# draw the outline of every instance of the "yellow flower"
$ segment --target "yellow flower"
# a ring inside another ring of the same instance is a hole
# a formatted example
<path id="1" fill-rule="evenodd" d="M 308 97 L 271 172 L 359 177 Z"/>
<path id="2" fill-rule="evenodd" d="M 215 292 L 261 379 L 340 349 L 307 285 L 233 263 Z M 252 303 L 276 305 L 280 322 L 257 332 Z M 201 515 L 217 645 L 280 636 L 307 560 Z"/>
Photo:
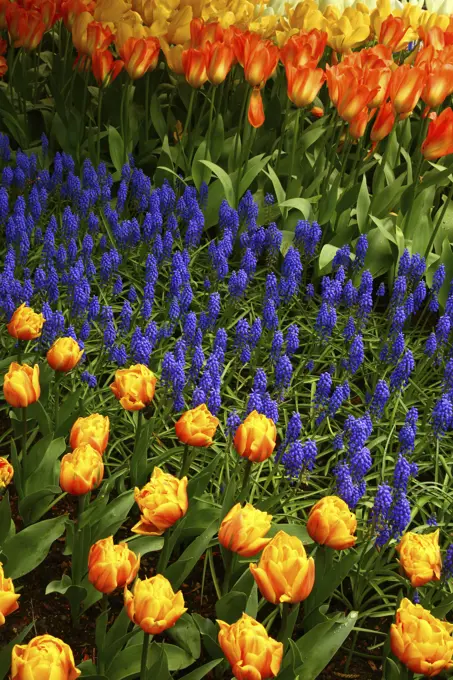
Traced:
<path id="1" fill-rule="evenodd" d="M 75 666 L 72 650 L 68 645 L 58 638 L 46 634 L 35 637 L 26 645 L 15 645 L 12 652 L 11 675 L 11 680 L 76 680 L 81 673 Z"/>
<path id="2" fill-rule="evenodd" d="M 150 481 L 141 489 L 136 488 L 134 496 L 141 513 L 141 520 L 131 529 L 135 533 L 150 535 L 161 535 L 186 514 L 188 507 L 187 485 L 188 481 L 187 477 L 179 479 L 155 466 Z"/>
<path id="3" fill-rule="evenodd" d="M 173 626 L 186 610 L 182 591 L 174 592 L 170 583 L 161 573 L 155 576 L 144 580 L 136 579 L 132 594 L 125 586 L 124 595 L 124 602 L 127 613 L 132 622 L 138 625 L 148 634 L 156 635 Z"/>
<path id="4" fill-rule="evenodd" d="M 336 496 L 326 496 L 316 503 L 310 511 L 307 523 L 307 530 L 311 538 L 318 543 L 339 550 L 349 548 L 355 545 L 356 539 L 354 535 L 357 525 L 357 521 L 355 515 L 349 509 L 346 503 L 340 498 Z"/>
<path id="5" fill-rule="evenodd" d="M 17 599 L 19 599 L 20 595 L 15 593 L 13 582 L 11 578 L 5 578 L 2 564 L 0 561 L 0 626 L 5 625 L 5 617 L 18 609 Z"/>
<path id="6" fill-rule="evenodd" d="M 250 504 L 247 503 L 243 509 L 239 503 L 237 503 L 228 513 L 222 521 L 218 536 L 220 544 L 225 548 L 244 557 L 251 557 L 255 555 L 259 552 L 270 542 L 271 538 L 263 538 L 270 528 L 272 519 L 272 516 L 255 508 Z"/>
<path id="7" fill-rule="evenodd" d="M 441 557 L 439 545 L 439 528 L 437 530 L 428 534 L 418 534 L 411 532 L 407 532 L 402 538 L 396 549 L 399 554 L 399 561 L 404 571 L 411 582 L 412 587 L 416 588 L 425 584 L 431 581 L 439 581 L 441 572 Z"/>
<path id="8" fill-rule="evenodd" d="M 12 316 L 10 321 L 7 326 L 8 333 L 13 337 L 19 340 L 30 340 L 38 338 L 41 335 L 42 327 L 45 321 L 43 315 L 39 313 L 35 313 L 33 309 L 27 306 L 23 302 L 15 311 Z"/>
<path id="9" fill-rule="evenodd" d="M 366 41 L 370 34 L 369 17 L 348 7 L 345 12 L 339 20 L 330 26 L 330 34 L 328 40 L 328 45 L 337 52 L 342 53 L 348 52 Z"/>
<path id="10" fill-rule="evenodd" d="M 94 13 L 94 19 L 99 22 L 118 24 L 124 15 L 131 9 L 132 3 L 121 0 L 97 0 L 95 4 Z"/>

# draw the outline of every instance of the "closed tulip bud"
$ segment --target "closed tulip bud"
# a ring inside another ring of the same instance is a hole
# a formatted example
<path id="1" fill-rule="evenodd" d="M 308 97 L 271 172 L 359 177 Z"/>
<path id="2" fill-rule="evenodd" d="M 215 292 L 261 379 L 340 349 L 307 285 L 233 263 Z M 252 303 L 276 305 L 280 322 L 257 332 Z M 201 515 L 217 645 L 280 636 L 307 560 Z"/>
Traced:
<path id="1" fill-rule="evenodd" d="M 160 49 L 160 44 L 158 39 L 153 37 L 141 38 L 129 37 L 119 50 L 121 58 L 124 62 L 124 66 L 131 79 L 137 79 L 142 77 L 146 72 L 154 70 L 157 66 Z"/>
<path id="2" fill-rule="evenodd" d="M 13 362 L 4 378 L 3 388 L 5 400 L 14 408 L 25 408 L 34 403 L 40 398 L 39 367 L 37 364 L 32 367 L 25 364 L 20 364 Z"/>
<path id="3" fill-rule="evenodd" d="M 424 87 L 426 79 L 426 73 L 424 69 L 403 64 L 396 69 L 392 74 L 389 85 L 389 95 L 396 113 L 402 115 L 411 113 L 417 104 Z"/>
<path id="4" fill-rule="evenodd" d="M 88 557 L 88 579 L 97 590 L 107 594 L 111 593 L 118 588 L 122 588 L 134 580 L 138 572 L 140 564 L 140 556 L 136 556 L 134 552 L 128 548 L 127 543 L 120 543 L 116 546 L 113 541 L 113 536 L 98 541 L 91 546 Z"/>
<path id="5" fill-rule="evenodd" d="M 124 409 L 131 411 L 141 410 L 151 403 L 155 394 L 156 377 L 144 364 L 137 364 L 127 369 L 120 369 L 116 371 L 114 381 L 109 387 Z"/>
<path id="6" fill-rule="evenodd" d="M 277 66 L 279 58 L 279 48 L 268 40 L 260 40 L 258 43 L 250 41 L 246 41 L 244 49 L 244 61 L 243 65 L 245 78 L 251 87 L 263 87 L 265 83 L 273 74 Z"/>
<path id="7" fill-rule="evenodd" d="M 210 83 L 214 85 L 219 85 L 225 80 L 231 68 L 234 57 L 233 46 L 220 42 L 211 43 L 207 42 L 204 48 L 207 60 L 207 76 Z"/>
<path id="8" fill-rule="evenodd" d="M 352 138 L 356 140 L 360 139 L 364 135 L 369 118 L 369 113 L 368 108 L 365 108 L 354 117 L 349 123 L 349 133 Z"/>
<path id="9" fill-rule="evenodd" d="M 241 457 L 246 458 L 253 462 L 262 462 L 271 456 L 276 444 L 276 426 L 272 420 L 254 410 L 249 414 L 241 425 L 237 429 L 234 438 L 234 445 L 237 452 Z"/>
<path id="10" fill-rule="evenodd" d="M 132 622 L 139 626 L 147 633 L 153 635 L 159 634 L 175 625 L 178 619 L 187 611 L 184 605 L 184 599 L 181 590 L 175 594 L 170 583 L 161 573 L 144 580 L 137 579 L 133 588 L 133 594 L 125 587 L 124 594 L 124 602 L 127 613 Z"/>
<path id="11" fill-rule="evenodd" d="M 378 142 L 388 136 L 392 129 L 395 122 L 395 115 L 392 103 L 390 102 L 385 102 L 379 109 L 371 130 L 370 137 L 373 143 L 374 149 Z"/>
<path id="12" fill-rule="evenodd" d="M 296 603 L 305 600 L 311 592 L 314 584 L 315 574 L 315 565 L 312 557 L 308 558 L 303 543 L 295 536 L 290 536 L 283 531 L 279 531 L 271 541 L 264 549 L 258 564 L 251 564 L 250 569 L 261 593 L 268 601 L 274 604 L 287 602 Z"/>
<path id="13" fill-rule="evenodd" d="M 0 457 L 0 489 L 6 488 L 11 482 L 14 475 L 14 468 L 5 457 Z"/>
<path id="14" fill-rule="evenodd" d="M 441 572 L 441 557 L 439 545 L 439 530 L 428 534 L 418 534 L 411 532 L 405 533 L 396 549 L 399 554 L 399 560 L 400 564 L 410 581 L 413 588 L 419 587 L 431 581 L 439 581 Z"/>
<path id="15" fill-rule="evenodd" d="M 188 445 L 198 447 L 208 447 L 212 445 L 214 435 L 220 421 L 212 415 L 205 404 L 201 404 L 195 408 L 185 412 L 175 424 L 176 435 L 181 442 Z"/>
<path id="16" fill-rule="evenodd" d="M 105 87 L 109 86 L 117 77 L 123 68 L 124 64 L 122 60 L 114 59 L 113 54 L 108 50 L 97 50 L 91 55 L 92 63 L 92 68 L 93 74 L 99 85 Z"/>
<path id="17" fill-rule="evenodd" d="M 437 108 L 443 103 L 447 96 L 453 92 L 453 64 L 440 64 L 437 66 L 433 67 L 431 71 L 427 73 L 425 85 L 421 97 L 423 101 L 427 104 L 428 108 Z"/>
<path id="18" fill-rule="evenodd" d="M 43 21 L 39 11 L 31 10 L 27 10 L 21 7 L 16 2 L 11 2 L 6 9 L 6 18 L 8 29 L 13 41 L 13 45 L 16 49 L 21 47 L 28 51 L 36 49 L 42 40 L 46 26 Z"/>
<path id="19" fill-rule="evenodd" d="M 82 672 L 76 668 L 71 648 L 64 641 L 47 634 L 34 637 L 27 645 L 15 645 L 12 652 L 11 667 L 11 680 L 76 680 Z"/>
<path id="20" fill-rule="evenodd" d="M 409 40 L 404 41 L 404 37 L 408 30 L 408 26 L 406 26 L 402 18 L 389 15 L 382 23 L 379 36 L 379 43 L 389 47 L 394 51 L 397 51 L 409 42 Z"/>
<path id="21" fill-rule="evenodd" d="M 182 64 L 187 82 L 194 88 L 201 88 L 208 79 L 207 72 L 207 61 L 206 52 L 202 49 L 190 48 L 182 52 Z"/>
<path id="22" fill-rule="evenodd" d="M 13 582 L 11 578 L 5 578 L 2 564 L 0 561 L 0 626 L 5 625 L 5 617 L 18 609 L 17 601 L 21 595 L 15 593 Z"/>
<path id="23" fill-rule="evenodd" d="M 374 109 L 380 107 L 387 98 L 387 93 L 392 71 L 381 63 L 378 67 L 364 70 L 363 75 L 363 82 L 370 90 L 374 90 L 376 93 L 372 99 L 367 104 L 368 109 Z"/>
<path id="24" fill-rule="evenodd" d="M 184 75 L 185 72 L 183 67 L 182 60 L 182 55 L 184 51 L 184 45 L 177 45 L 171 46 L 163 39 L 161 39 L 161 46 L 164 53 L 168 68 L 175 73 L 179 75 Z"/>
<path id="25" fill-rule="evenodd" d="M 320 69 L 308 67 L 302 67 L 296 68 L 289 63 L 286 69 L 288 88 L 288 95 L 292 102 L 299 108 L 312 104 L 326 78 L 324 71 Z"/>
<path id="26" fill-rule="evenodd" d="M 431 121 L 429 125 L 427 135 L 421 147 L 422 153 L 425 159 L 430 160 L 434 160 L 453 153 L 453 109 L 447 108 L 442 111 L 440 115 L 432 114 Z"/>
<path id="27" fill-rule="evenodd" d="M 187 513 L 188 505 L 187 486 L 188 482 L 187 477 L 179 479 L 155 466 L 150 481 L 141 489 L 136 488 L 134 496 L 141 513 L 141 520 L 133 527 L 132 532 L 147 535 L 161 535 Z"/>
<path id="28" fill-rule="evenodd" d="M 7 326 L 8 334 L 19 340 L 24 340 L 26 341 L 38 338 L 41 334 L 43 323 L 44 325 L 45 320 L 42 314 L 36 313 L 24 303 L 14 311 L 10 321 Z"/>
<path id="29" fill-rule="evenodd" d="M 338 550 L 346 549 L 355 545 L 356 539 L 354 535 L 357 525 L 357 521 L 355 515 L 349 509 L 347 504 L 340 498 L 336 496 L 326 496 L 316 503 L 310 511 L 307 523 L 307 529 L 308 533 L 313 540 L 321 545 Z"/>
<path id="30" fill-rule="evenodd" d="M 96 488 L 101 484 L 104 473 L 104 467 L 102 459 L 98 452 L 88 444 L 83 444 L 65 455 L 61 460 L 60 473 L 60 486 L 62 490 L 72 495 L 79 496 L 87 493 Z"/>
<path id="31" fill-rule="evenodd" d="M 453 624 L 438 619 L 420 605 L 414 604 L 408 599 L 404 597 L 396 614 L 396 619 L 390 629 L 390 643 L 393 654 L 412 672 L 427 677 L 433 677 L 453 666 L 452 658 L 453 654 L 453 640 L 450 635 L 453 630 Z"/>
<path id="32" fill-rule="evenodd" d="M 283 654 L 283 643 L 278 642 L 269 636 L 265 627 L 250 616 L 244 613 L 238 621 L 230 625 L 221 620 L 217 621 L 220 629 L 218 640 L 220 646 L 231 667 L 234 677 L 238 680 L 265 680 L 276 677 L 280 670 Z"/>
<path id="33" fill-rule="evenodd" d="M 255 128 L 259 128 L 264 124 L 265 120 L 264 110 L 262 97 L 259 88 L 254 88 L 251 93 L 248 110 L 248 120 L 251 126 Z"/>
<path id="34" fill-rule="evenodd" d="M 220 544 L 225 548 L 246 558 L 254 556 L 259 552 L 270 542 L 271 538 L 264 538 L 265 534 L 269 531 L 271 524 L 272 516 L 255 508 L 251 504 L 247 504 L 242 508 L 240 502 L 230 510 L 223 520 L 221 524 L 218 536 Z"/>
<path id="35" fill-rule="evenodd" d="M 83 352 L 76 340 L 71 337 L 63 337 L 56 340 L 48 351 L 46 356 L 48 363 L 53 370 L 61 372 L 69 372 L 78 364 L 83 354 Z"/>
<path id="36" fill-rule="evenodd" d="M 96 413 L 86 417 L 80 417 L 76 420 L 71 429 L 69 442 L 72 449 L 76 448 L 83 444 L 88 444 L 102 455 L 107 447 L 109 436 L 109 420 L 108 416 L 103 416 Z"/>

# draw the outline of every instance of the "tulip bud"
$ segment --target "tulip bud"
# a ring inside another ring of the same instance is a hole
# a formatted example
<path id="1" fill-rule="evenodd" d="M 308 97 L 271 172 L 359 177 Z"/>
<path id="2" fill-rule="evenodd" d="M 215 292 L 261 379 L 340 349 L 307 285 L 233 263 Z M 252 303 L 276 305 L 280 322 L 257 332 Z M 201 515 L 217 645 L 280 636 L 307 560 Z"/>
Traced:
<path id="1" fill-rule="evenodd" d="M 377 143 L 389 135 L 395 122 L 395 115 L 392 104 L 391 102 L 385 102 L 379 109 L 371 130 L 370 137 L 373 143 L 373 149 L 377 144 Z"/>
<path id="2" fill-rule="evenodd" d="M 434 68 L 427 73 L 426 82 L 421 97 L 423 101 L 427 104 L 428 108 L 437 108 L 443 103 L 447 96 L 453 92 L 453 66 L 449 63 Z"/>
<path id="3" fill-rule="evenodd" d="M 218 85 L 224 81 L 230 71 L 234 56 L 233 47 L 222 42 L 208 43 L 205 46 L 205 52 L 207 56 L 207 76 L 210 83 L 214 85 Z"/>
<path id="4" fill-rule="evenodd" d="M 88 579 L 98 591 L 108 594 L 113 592 L 117 588 L 122 588 L 134 580 L 138 572 L 140 564 L 140 556 L 136 556 L 134 552 L 128 548 L 127 543 L 120 543 L 114 546 L 113 536 L 100 540 L 91 546 L 88 558 Z"/>
<path id="5" fill-rule="evenodd" d="M 290 536 L 283 531 L 279 531 L 271 541 L 264 549 L 258 564 L 251 564 L 250 569 L 263 597 L 273 604 L 288 602 L 295 603 L 305 600 L 310 594 L 314 584 L 315 572 L 315 565 L 312 557 L 307 558 L 303 543 L 295 536 Z"/>
<path id="6" fill-rule="evenodd" d="M 369 112 L 367 108 L 365 108 L 354 117 L 349 123 L 349 133 L 352 138 L 356 140 L 360 139 L 364 135 L 368 121 L 369 117 Z"/>
<path id="7" fill-rule="evenodd" d="M 53 370 L 61 372 L 69 372 L 78 364 L 83 354 L 83 352 L 76 340 L 71 337 L 63 337 L 56 340 L 46 354 L 48 363 Z"/>
<path id="8" fill-rule="evenodd" d="M 261 39 L 257 42 L 251 39 L 246 41 L 244 49 L 244 59 L 243 63 L 245 79 L 251 87 L 256 87 L 261 88 L 272 75 L 276 69 L 279 58 L 279 49 L 270 41 Z"/>
<path id="9" fill-rule="evenodd" d="M 42 314 L 35 313 L 29 306 L 28 308 L 24 302 L 15 311 L 12 316 L 10 321 L 7 326 L 8 334 L 17 339 L 26 341 L 38 338 L 41 334 L 43 323 L 44 325 L 45 320 Z"/>
<path id="10" fill-rule="evenodd" d="M 161 573 L 155 576 L 144 580 L 136 579 L 132 594 L 125 586 L 124 595 L 124 602 L 127 613 L 132 622 L 139 626 L 147 633 L 153 635 L 159 634 L 175 625 L 177 621 L 186 611 L 182 591 L 174 592 L 170 583 Z"/>
<path id="11" fill-rule="evenodd" d="M 5 578 L 2 564 L 0 561 L 0 626 L 5 625 L 5 617 L 18 609 L 17 601 L 21 595 L 15 593 L 13 582 L 11 578 L 7 579 Z"/>
<path id="12" fill-rule="evenodd" d="M 6 19 L 9 32 L 13 40 L 13 44 L 15 48 L 23 48 L 28 51 L 36 49 L 42 40 L 44 32 L 46 28 L 39 11 L 25 9 L 21 7 L 15 2 L 11 2 L 6 9 Z"/>
<path id="13" fill-rule="evenodd" d="M 276 426 L 272 420 L 254 410 L 249 414 L 241 425 L 237 428 L 233 442 L 237 453 L 242 457 L 247 458 L 253 462 L 262 462 L 271 456 L 276 444 Z"/>
<path id="14" fill-rule="evenodd" d="M 220 629 L 218 640 L 220 646 L 231 667 L 233 675 L 238 680 L 265 680 L 276 677 L 280 670 L 283 654 L 283 643 L 278 642 L 269 636 L 264 626 L 244 612 L 241 619 L 230 625 L 221 620 L 217 621 Z"/>
<path id="15" fill-rule="evenodd" d="M 141 513 L 141 520 L 132 528 L 132 532 L 147 535 L 161 535 L 186 514 L 188 507 L 187 486 L 188 482 L 187 477 L 179 479 L 155 466 L 150 481 L 141 489 L 136 488 L 134 496 Z"/>
<path id="16" fill-rule="evenodd" d="M 144 364 L 137 364 L 127 369 L 120 369 L 116 371 L 114 382 L 109 386 L 115 396 L 126 410 L 133 411 L 140 410 L 144 408 L 152 401 L 155 393 L 156 377 Z"/>
<path id="17" fill-rule="evenodd" d="M 403 64 L 396 69 L 392 74 L 389 85 L 389 95 L 396 113 L 402 115 L 411 113 L 417 104 L 424 87 L 426 79 L 426 73 L 424 69 Z"/>
<path id="18" fill-rule="evenodd" d="M 0 489 L 6 488 L 11 482 L 14 475 L 14 468 L 5 457 L 0 457 Z"/>
<path id="19" fill-rule="evenodd" d="M 146 72 L 154 70 L 157 66 L 160 49 L 160 44 L 158 39 L 153 37 L 143 38 L 129 37 L 119 50 L 120 55 L 124 63 L 125 68 L 131 79 L 137 79 L 143 76 Z"/>
<path id="20" fill-rule="evenodd" d="M 207 72 L 206 68 L 207 64 L 207 59 L 205 51 L 201 49 L 190 48 L 182 52 L 182 64 L 187 82 L 194 88 L 201 88 L 207 80 Z"/>
<path id="21" fill-rule="evenodd" d="M 439 581 L 441 572 L 441 558 L 439 544 L 439 529 L 428 534 L 418 534 L 411 532 L 405 533 L 396 549 L 399 554 L 399 562 L 410 581 L 413 588 L 419 587 L 431 581 Z"/>
<path id="22" fill-rule="evenodd" d="M 11 667 L 11 680 L 76 680 L 82 672 L 76 668 L 71 648 L 64 641 L 47 634 L 34 637 L 27 645 L 15 645 L 12 652 Z"/>
<path id="23" fill-rule="evenodd" d="M 434 113 L 429 125 L 427 135 L 422 145 L 421 150 L 425 159 L 430 160 L 435 160 L 439 158 L 453 153 L 453 110 L 450 108 L 445 108 L 438 117 Z"/>
<path id="24" fill-rule="evenodd" d="M 357 525 L 357 521 L 355 516 L 349 509 L 347 504 L 340 498 L 336 496 L 326 496 L 316 503 L 310 511 L 307 523 L 307 531 L 311 538 L 318 543 L 337 550 L 345 549 L 354 546 L 356 539 L 354 535 Z"/>
<path id="25" fill-rule="evenodd" d="M 250 98 L 248 112 L 248 120 L 251 126 L 255 128 L 258 128 L 262 126 L 265 120 L 264 110 L 262 97 L 259 88 L 253 88 Z"/>
<path id="26" fill-rule="evenodd" d="M 115 59 L 112 53 L 107 49 L 105 50 L 96 50 L 91 54 L 92 64 L 92 68 L 93 74 L 99 85 L 105 87 L 109 86 L 114 81 L 121 71 L 124 65 L 122 60 Z"/>
<path id="27" fill-rule="evenodd" d="M 401 17 L 396 17 L 389 15 L 382 23 L 379 36 L 379 43 L 390 47 L 393 51 L 397 51 L 409 42 L 409 40 L 403 40 L 404 37 L 408 30 L 408 28 Z"/>
<path id="28" fill-rule="evenodd" d="M 450 635 L 453 630 L 453 624 L 437 619 L 427 610 L 418 604 L 414 604 L 408 599 L 404 597 L 396 614 L 396 621 L 390 627 L 390 643 L 393 654 L 414 673 L 429 677 L 436 676 L 444 670 L 450 669 L 453 665 L 452 659 L 453 653 L 453 640 Z"/>
<path id="29" fill-rule="evenodd" d="M 246 504 L 243 509 L 239 503 L 237 503 L 228 513 L 223 520 L 220 527 L 218 538 L 221 545 L 225 548 L 244 557 L 252 557 L 262 550 L 269 543 L 271 539 L 267 538 L 263 538 L 270 528 L 271 524 L 272 516 L 255 508 L 250 504 Z"/>
<path id="30" fill-rule="evenodd" d="M 107 446 L 109 437 L 109 418 L 96 413 L 86 417 L 80 417 L 76 420 L 71 429 L 69 442 L 72 450 L 84 444 L 88 444 L 93 448 L 102 456 Z"/>
<path id="31" fill-rule="evenodd" d="M 25 364 L 20 364 L 13 362 L 4 378 L 3 388 L 5 400 L 14 408 L 25 408 L 34 403 L 39 399 L 41 391 L 39 381 L 39 365 L 34 365 L 33 368 Z"/>
<path id="32" fill-rule="evenodd" d="M 198 447 L 208 447 L 212 445 L 213 440 L 219 421 L 217 418 L 212 415 L 205 404 L 201 404 L 195 408 L 185 412 L 175 424 L 176 435 L 181 442 L 188 445 Z"/>
<path id="33" fill-rule="evenodd" d="M 309 67 L 302 67 L 296 68 L 290 64 L 286 68 L 286 72 L 288 84 L 288 95 L 292 102 L 299 108 L 305 107 L 311 104 L 316 97 L 326 77 L 323 70 Z"/>
<path id="34" fill-rule="evenodd" d="M 60 475 L 60 485 L 63 491 L 76 496 L 85 494 L 96 488 L 101 484 L 104 473 L 104 467 L 102 459 L 98 452 L 88 444 L 83 444 L 65 455 L 61 460 Z"/>

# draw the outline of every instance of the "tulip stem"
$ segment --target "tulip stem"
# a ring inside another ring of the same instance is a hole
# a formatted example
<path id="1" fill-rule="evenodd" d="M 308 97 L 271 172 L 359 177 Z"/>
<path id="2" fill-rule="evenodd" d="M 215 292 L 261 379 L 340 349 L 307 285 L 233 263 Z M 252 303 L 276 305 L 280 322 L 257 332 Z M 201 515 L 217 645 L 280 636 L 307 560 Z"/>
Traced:
<path id="1" fill-rule="evenodd" d="M 182 463 L 179 475 L 179 479 L 182 479 L 187 472 L 187 467 L 189 458 L 189 454 L 190 448 L 188 444 L 185 444 L 183 454 Z"/>
<path id="2" fill-rule="evenodd" d="M 160 553 L 158 561 L 156 568 L 156 573 L 163 573 L 166 569 L 171 552 L 171 544 L 170 540 L 171 536 L 171 531 L 172 530 L 168 529 L 165 534 L 164 539 L 164 544 Z"/>
<path id="3" fill-rule="evenodd" d="M 425 260 L 427 259 L 432 247 L 443 220 L 449 205 L 453 195 L 453 183 L 452 183 L 447 197 L 445 201 L 441 212 L 435 226 L 434 227 L 431 234 L 430 239 L 424 254 Z"/>
<path id="4" fill-rule="evenodd" d="M 222 590 L 222 595 L 226 595 L 229 590 L 229 586 L 233 570 L 233 566 L 235 561 L 235 555 L 232 551 L 228 549 L 224 551 L 224 560 L 225 570 L 223 583 Z"/>
<path id="5" fill-rule="evenodd" d="M 216 86 L 211 86 L 212 93 L 210 103 L 209 120 L 207 137 L 206 144 L 205 160 L 211 160 L 210 150 L 212 133 L 212 125 L 214 109 L 214 105 L 216 92 Z"/>
<path id="6" fill-rule="evenodd" d="M 295 122 L 294 127 L 294 132 L 292 148 L 290 164 L 286 189 L 286 193 L 285 200 L 288 200 L 290 198 L 289 193 L 294 167 L 296 151 L 298 138 L 299 130 L 300 117 L 301 109 L 298 108 L 296 112 Z M 285 218 L 288 213 L 288 209 L 285 209 Z"/>
<path id="7" fill-rule="evenodd" d="M 27 409 L 22 407 L 22 464 L 24 467 L 27 453 Z"/>
<path id="8" fill-rule="evenodd" d="M 54 430 L 56 433 L 58 426 L 58 417 L 59 403 L 60 381 L 60 376 L 58 372 L 55 372 L 54 398 Z"/>
<path id="9" fill-rule="evenodd" d="M 241 504 L 245 499 L 247 494 L 249 483 L 253 462 L 247 459 L 245 466 L 244 474 L 241 491 L 238 500 Z"/>
<path id="10" fill-rule="evenodd" d="M 102 85 L 99 89 L 98 95 L 97 130 L 97 142 L 96 163 L 96 167 L 98 167 L 100 162 L 100 156 L 101 134 L 100 136 L 101 130 L 102 102 L 103 98 L 103 89 Z"/>
<path id="11" fill-rule="evenodd" d="M 150 634 L 145 632 L 144 635 L 142 647 L 141 662 L 140 680 L 146 680 L 147 674 L 147 663 L 148 649 L 150 637 Z"/>

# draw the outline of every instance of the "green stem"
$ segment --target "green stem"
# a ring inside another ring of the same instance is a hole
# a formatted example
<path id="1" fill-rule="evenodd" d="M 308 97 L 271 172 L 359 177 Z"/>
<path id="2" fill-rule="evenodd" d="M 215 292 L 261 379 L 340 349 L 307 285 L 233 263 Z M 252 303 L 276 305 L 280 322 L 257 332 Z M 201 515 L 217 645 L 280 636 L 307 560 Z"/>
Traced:
<path id="1" fill-rule="evenodd" d="M 150 637 L 150 634 L 145 632 L 143 640 L 141 657 L 141 661 L 140 680 L 146 680 L 147 676 L 147 663 L 148 649 Z"/>
<path id="2" fill-rule="evenodd" d="M 435 226 L 432 231 L 431 236 L 424 254 L 425 259 L 427 259 L 432 247 L 443 220 L 453 195 L 453 183 L 452 181 L 448 195 L 445 201 L 441 212 Z"/>
<path id="3" fill-rule="evenodd" d="M 183 454 L 182 463 L 179 475 L 179 479 L 181 479 L 187 474 L 188 470 L 188 465 L 190 448 L 188 444 L 185 444 Z"/>
<path id="4" fill-rule="evenodd" d="M 88 94 L 88 85 L 90 73 L 90 69 L 88 69 L 85 75 L 83 96 L 82 105 L 81 118 L 79 131 L 78 144 L 77 151 L 78 161 L 80 164 L 80 151 L 84 136 L 86 114 Z"/>
<path id="5" fill-rule="evenodd" d="M 149 71 L 145 76 L 145 142 L 147 142 L 149 137 L 149 116 L 150 109 L 149 94 L 151 73 L 150 75 Z"/>
<path id="6" fill-rule="evenodd" d="M 280 630 L 278 636 L 278 640 L 284 642 L 285 640 L 285 634 L 287 626 L 288 618 L 290 611 L 290 603 L 285 602 L 282 606 L 281 623 Z"/>
<path id="7" fill-rule="evenodd" d="M 289 190 L 292 179 L 293 172 L 294 168 L 295 158 L 297 146 L 299 129 L 301 109 L 297 109 L 295 121 L 293 141 L 292 148 L 290 164 L 286 190 L 286 199 L 288 199 Z"/>
<path id="8" fill-rule="evenodd" d="M 27 409 L 22 407 L 22 463 L 22 467 L 25 463 L 27 452 Z"/>
<path id="9" fill-rule="evenodd" d="M 253 462 L 248 459 L 245 464 L 244 475 L 241 490 L 239 497 L 238 502 L 242 503 L 245 499 L 247 494 L 249 483 Z"/>
<path id="10" fill-rule="evenodd" d="M 96 167 L 98 167 L 100 162 L 101 131 L 101 122 L 102 108 L 103 90 L 102 85 L 99 89 L 98 100 L 98 104 L 97 127 L 97 146 L 96 163 Z"/>
<path id="11" fill-rule="evenodd" d="M 377 172 L 375 188 L 375 194 L 376 196 L 379 192 L 383 183 L 384 177 L 384 170 L 387 160 L 390 148 L 392 144 L 393 138 L 396 133 L 396 125 L 394 125 L 388 137 L 386 147 L 380 163 L 378 167 Z"/>
<path id="12" fill-rule="evenodd" d="M 236 206 L 239 202 L 239 192 L 240 184 L 243 174 L 243 167 L 245 163 L 246 159 L 246 146 L 248 149 L 248 144 L 246 144 L 245 139 L 245 133 L 248 129 L 250 135 L 251 133 L 248 127 L 251 128 L 250 124 L 249 124 L 247 119 L 246 114 L 252 93 L 252 89 L 249 89 L 246 100 L 246 106 L 244 112 L 242 125 L 243 137 L 243 144 L 241 149 L 239 163 L 236 165 L 237 169 L 235 192 Z"/>
<path id="13" fill-rule="evenodd" d="M 58 426 L 58 420 L 59 404 L 60 398 L 59 400 L 60 390 L 60 376 L 59 372 L 55 372 L 54 398 L 54 430 L 56 433 Z"/>
<path id="14" fill-rule="evenodd" d="M 84 511 L 89 494 L 84 494 L 78 497 L 78 503 L 77 518 L 74 529 L 74 534 L 72 554 L 72 568 L 71 573 L 73 585 L 79 585 L 82 579 L 82 575 L 84 559 L 83 531 L 80 527 L 80 523 L 81 517 Z M 74 628 L 78 628 L 80 623 L 79 619 L 80 609 L 80 601 L 75 597 L 70 600 L 71 608 L 71 617 Z"/>
<path id="15" fill-rule="evenodd" d="M 275 172 L 278 176 L 279 171 L 279 167 L 281 155 L 283 148 L 283 144 L 290 108 L 290 100 L 288 96 L 287 98 L 286 105 L 283 123 L 278 147 L 276 164 L 275 168 Z"/>
<path id="16" fill-rule="evenodd" d="M 182 138 L 183 144 L 185 143 L 185 139 L 188 134 L 191 124 L 192 115 L 195 97 L 196 93 L 196 89 L 194 87 L 191 92 L 187 114 L 184 128 Z"/>
<path id="17" fill-rule="evenodd" d="M 164 537 L 164 544 L 160 553 L 156 569 L 156 573 L 163 573 L 167 567 L 168 561 L 170 557 L 170 543 L 171 531 L 167 530 Z"/>
<path id="18" fill-rule="evenodd" d="M 238 146 L 240 137 L 240 133 L 242 129 L 243 125 L 243 120 L 248 99 L 248 94 L 243 100 L 239 120 L 238 129 L 235 140 L 233 156 L 234 166 L 237 167 L 238 163 L 237 164 L 238 158 L 237 159 L 238 150 Z"/>
<path id="19" fill-rule="evenodd" d="M 224 553 L 224 560 L 225 570 L 223 583 L 222 590 L 222 595 L 226 595 L 229 591 L 229 587 L 232 573 L 235 554 L 230 550 L 226 549 Z"/>
<path id="20" fill-rule="evenodd" d="M 205 160 L 210 160 L 210 151 L 212 131 L 212 122 L 213 118 L 214 106 L 216 91 L 216 87 L 212 86 L 212 94 L 210 103 L 209 120 L 207 138 L 206 151 L 205 156 Z"/>
<path id="21" fill-rule="evenodd" d="M 100 676 L 105 675 L 105 635 L 103 641 L 103 645 L 101 649 L 98 649 L 98 671 Z M 104 593 L 101 602 L 101 617 L 107 611 L 109 602 L 108 595 Z M 107 621 L 106 620 L 104 634 L 107 626 Z"/>

